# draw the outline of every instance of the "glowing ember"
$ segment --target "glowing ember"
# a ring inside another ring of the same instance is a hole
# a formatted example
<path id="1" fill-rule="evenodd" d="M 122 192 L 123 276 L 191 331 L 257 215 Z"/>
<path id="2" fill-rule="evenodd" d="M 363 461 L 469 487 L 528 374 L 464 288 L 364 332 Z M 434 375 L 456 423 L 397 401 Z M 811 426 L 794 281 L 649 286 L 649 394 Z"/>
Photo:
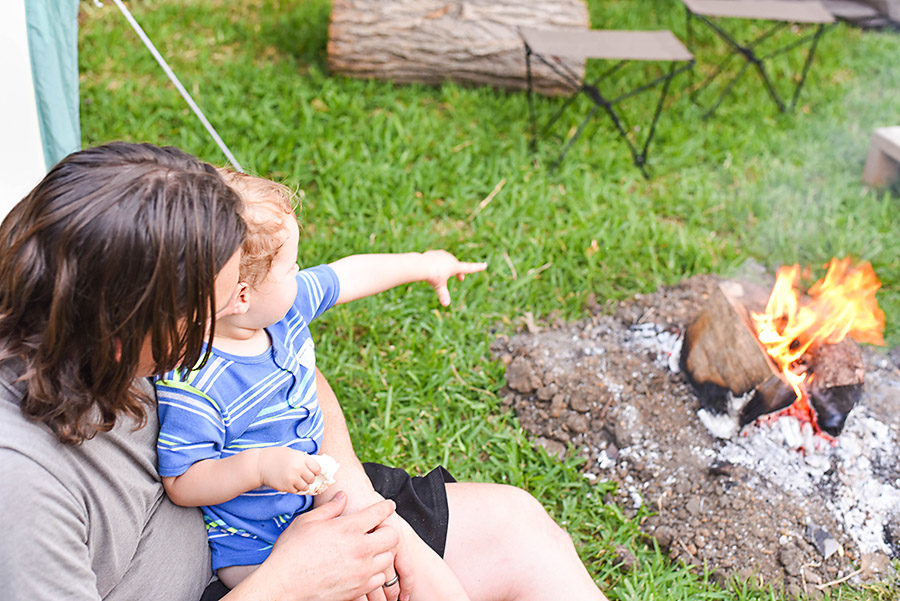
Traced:
<path id="1" fill-rule="evenodd" d="M 810 405 L 807 390 L 815 375 L 808 372 L 804 357 L 826 344 L 838 344 L 846 335 L 859 342 L 883 345 L 884 312 L 878 307 L 875 294 L 881 285 L 869 262 L 851 268 L 849 257 L 842 260 L 833 259 L 828 263 L 826 276 L 808 289 L 808 297 L 802 297 L 798 287 L 801 273 L 798 265 L 780 268 L 765 313 L 751 313 L 758 338 L 796 394 L 795 402 L 785 411 L 803 420 L 812 422 L 817 432 L 821 433 Z"/>

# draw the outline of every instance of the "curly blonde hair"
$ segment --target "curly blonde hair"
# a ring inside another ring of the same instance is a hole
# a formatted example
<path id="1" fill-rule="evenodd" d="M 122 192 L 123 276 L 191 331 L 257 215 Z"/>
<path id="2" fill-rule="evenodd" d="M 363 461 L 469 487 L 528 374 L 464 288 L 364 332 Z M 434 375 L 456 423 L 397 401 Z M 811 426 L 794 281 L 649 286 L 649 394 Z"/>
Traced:
<path id="1" fill-rule="evenodd" d="M 285 185 L 274 181 L 220 167 L 218 170 L 228 185 L 237 192 L 243 202 L 242 216 L 247 226 L 247 233 L 241 249 L 240 279 L 252 286 L 258 284 L 264 280 L 279 249 L 285 241 L 283 236 L 279 235 L 282 231 L 285 217 L 296 218 L 295 210 L 300 210 L 299 196 Z"/>

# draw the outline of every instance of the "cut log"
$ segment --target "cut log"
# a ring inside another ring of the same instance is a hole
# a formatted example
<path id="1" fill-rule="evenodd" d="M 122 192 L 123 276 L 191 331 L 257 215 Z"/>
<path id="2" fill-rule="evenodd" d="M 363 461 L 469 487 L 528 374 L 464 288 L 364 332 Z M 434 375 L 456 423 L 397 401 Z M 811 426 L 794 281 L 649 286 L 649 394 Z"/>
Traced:
<path id="1" fill-rule="evenodd" d="M 821 389 L 832 388 L 839 386 L 859 385 L 863 383 L 865 371 L 860 347 L 851 338 L 844 338 L 840 343 L 828 345 L 824 345 L 816 349 L 810 362 L 810 370 L 814 375 L 814 380 Z"/>
<path id="2" fill-rule="evenodd" d="M 723 282 L 717 286 L 698 315 L 686 330 L 681 360 L 683 369 L 697 390 L 703 405 L 722 413 L 726 412 L 727 391 L 737 396 L 746 394 L 775 374 L 777 370 L 760 344 L 749 325 L 750 318 L 746 303 L 758 304 L 759 293 L 753 287 L 732 282 Z"/>
<path id="3" fill-rule="evenodd" d="M 589 18 L 584 0 L 541 0 L 530 2 L 502 0 L 333 0 L 328 47 L 328 64 L 331 72 L 361 78 L 371 78 L 436 85 L 447 81 L 520 90 L 526 88 L 526 72 L 523 43 L 518 33 L 517 27 L 589 29 Z M 545 65 L 532 61 L 532 74 L 535 91 L 549 95 L 572 93 L 571 85 Z M 564 65 L 582 79 L 584 72 L 584 61 L 566 61 Z"/>

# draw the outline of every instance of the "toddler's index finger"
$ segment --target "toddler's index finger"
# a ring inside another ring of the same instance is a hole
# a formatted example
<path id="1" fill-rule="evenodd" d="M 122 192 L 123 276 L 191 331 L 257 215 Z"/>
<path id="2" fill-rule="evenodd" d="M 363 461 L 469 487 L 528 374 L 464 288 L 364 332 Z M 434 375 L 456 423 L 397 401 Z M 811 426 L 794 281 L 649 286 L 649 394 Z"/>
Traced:
<path id="1" fill-rule="evenodd" d="M 486 262 L 460 262 L 458 272 L 458 274 L 468 274 L 480 272 L 486 270 L 487 264 Z"/>

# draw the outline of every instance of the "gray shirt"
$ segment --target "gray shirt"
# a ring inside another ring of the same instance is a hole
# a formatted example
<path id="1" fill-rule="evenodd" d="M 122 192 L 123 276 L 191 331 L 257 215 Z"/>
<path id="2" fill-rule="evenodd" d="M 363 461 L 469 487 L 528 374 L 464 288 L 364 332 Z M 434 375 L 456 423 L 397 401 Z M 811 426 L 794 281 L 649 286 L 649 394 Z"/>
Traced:
<path id="1" fill-rule="evenodd" d="M 210 577 L 210 558 L 200 511 L 173 505 L 164 494 L 157 472 L 155 447 L 158 430 L 156 411 L 148 411 L 148 424 L 137 431 L 130 420 L 122 418 L 116 428 L 74 447 L 60 444 L 47 427 L 24 419 L 19 406 L 25 386 L 13 383 L 17 374 L 8 364 L 0 367 L 0 562 L 0 597 L 9 601 L 28 600 L 197 601 Z"/>

